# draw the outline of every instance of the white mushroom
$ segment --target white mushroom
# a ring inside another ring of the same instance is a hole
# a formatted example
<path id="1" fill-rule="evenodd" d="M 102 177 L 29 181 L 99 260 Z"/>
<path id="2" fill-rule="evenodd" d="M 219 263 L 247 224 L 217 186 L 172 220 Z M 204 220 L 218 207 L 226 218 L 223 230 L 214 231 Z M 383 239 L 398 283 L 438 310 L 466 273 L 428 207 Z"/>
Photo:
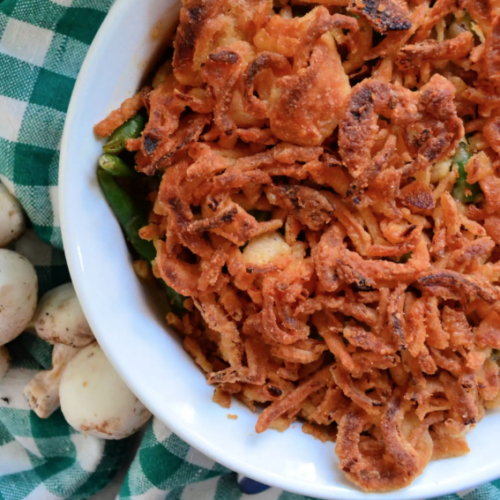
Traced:
<path id="1" fill-rule="evenodd" d="M 0 249 L 0 346 L 9 342 L 19 335 L 26 327 L 29 323 L 36 308 L 38 280 L 34 267 L 25 257 L 13 251 L 5 249 Z"/>
<path id="2" fill-rule="evenodd" d="M 2 379 L 10 368 L 10 363 L 11 359 L 8 351 L 5 346 L 0 346 L 0 379 Z"/>
<path id="3" fill-rule="evenodd" d="M 25 217 L 21 206 L 17 199 L 13 197 L 5 187 L 0 182 L 0 247 L 4 247 L 17 238 L 25 231 Z"/>
<path id="4" fill-rule="evenodd" d="M 149 420 L 151 414 L 130 390 L 121 379 L 97 344 L 93 344 L 81 350 L 65 369 L 60 386 L 60 399 L 61 409 L 68 423 L 78 431 L 97 437 L 105 439 L 122 439 L 134 433 Z"/>
<path id="5" fill-rule="evenodd" d="M 63 372 L 67 365 L 76 355 L 81 349 L 75 348 L 60 344 L 54 346 L 52 357 L 52 369 L 38 372 L 24 389 L 24 393 L 28 400 L 31 409 L 41 418 L 48 418 L 59 406 L 59 389 Z"/>
<path id="6" fill-rule="evenodd" d="M 38 335 L 43 339 L 51 343 L 57 343 L 67 345 L 73 347 L 83 347 L 88 345 L 96 340 L 85 317 L 72 284 L 67 283 L 50 291 L 43 296 L 40 301 L 33 319 L 35 328 Z"/>

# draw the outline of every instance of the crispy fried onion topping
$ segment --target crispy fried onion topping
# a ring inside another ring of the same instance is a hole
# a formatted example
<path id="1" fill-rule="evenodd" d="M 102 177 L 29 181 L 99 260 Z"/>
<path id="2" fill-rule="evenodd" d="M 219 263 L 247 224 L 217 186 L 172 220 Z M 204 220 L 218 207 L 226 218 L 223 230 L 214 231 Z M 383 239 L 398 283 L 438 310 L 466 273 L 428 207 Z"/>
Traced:
<path id="1" fill-rule="evenodd" d="M 94 128 L 99 137 L 111 136 L 107 148 L 143 174 L 117 181 L 143 206 L 150 202 L 148 224 L 138 232 L 150 254 L 154 244 L 153 274 L 165 284 L 172 308 L 166 322 L 182 336 L 182 344 L 214 389 L 214 401 L 228 409 L 235 398 L 256 412 L 256 432 L 283 431 L 299 419 L 305 432 L 323 441 L 335 440 L 341 469 L 351 481 L 367 492 L 390 491 L 410 485 L 431 459 L 461 456 L 469 451 L 466 435 L 500 399 L 500 9 L 487 0 L 330 0 L 274 3 L 269 0 L 183 0 L 172 60 L 165 60 L 151 81 Z"/>
<path id="2" fill-rule="evenodd" d="M 344 416 L 340 422 L 337 439 L 337 452 L 340 462 L 340 467 L 353 482 L 367 491 L 388 491 L 404 487 L 411 483 L 423 470 L 432 457 L 433 443 L 425 422 L 421 423 L 414 414 L 412 408 L 403 398 L 401 391 L 397 389 L 389 401 L 379 423 L 375 424 L 366 412 L 359 408 L 353 407 Z M 378 427 L 377 437 L 362 435 L 362 432 L 374 427 Z M 418 439 L 411 438 L 418 433 Z"/>
<path id="3" fill-rule="evenodd" d="M 353 90 L 347 107 L 346 118 L 342 121 L 339 132 L 339 152 L 343 161 L 356 181 L 357 189 L 366 187 L 387 163 L 382 164 L 380 168 L 371 154 L 379 129 L 378 116 L 381 115 L 388 119 L 396 126 L 403 126 L 406 131 L 404 139 L 409 152 L 413 159 L 403 169 L 403 176 L 413 175 L 418 171 L 427 166 L 448 156 L 454 151 L 464 132 L 462 121 L 457 115 L 454 103 L 455 87 L 439 75 L 434 75 L 429 82 L 417 92 L 412 92 L 401 86 L 369 79 L 365 80 Z"/>

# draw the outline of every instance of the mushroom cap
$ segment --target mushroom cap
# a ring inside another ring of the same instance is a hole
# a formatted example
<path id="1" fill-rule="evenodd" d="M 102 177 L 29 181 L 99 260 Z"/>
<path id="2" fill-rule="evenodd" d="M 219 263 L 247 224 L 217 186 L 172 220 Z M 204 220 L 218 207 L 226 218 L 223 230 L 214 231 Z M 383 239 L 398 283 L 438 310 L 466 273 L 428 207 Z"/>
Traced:
<path id="1" fill-rule="evenodd" d="M 25 231 L 25 217 L 21 206 L 17 199 L 11 195 L 7 189 L 0 183 L 0 247 L 4 247 L 17 238 Z"/>
<path id="2" fill-rule="evenodd" d="M 38 285 L 37 275 L 35 269 L 29 260 L 23 256 L 13 251 L 5 249 L 0 249 L 0 345 L 4 345 L 18 336 L 28 325 L 34 313 L 37 301 Z"/>
<path id="3" fill-rule="evenodd" d="M 43 339 L 51 343 L 62 344 L 74 347 L 83 347 L 88 345 L 96 340 L 85 317 L 72 283 L 67 283 L 56 288 L 50 291 L 43 296 L 40 301 L 33 319 L 35 328 L 38 335 Z"/>
<path id="4" fill-rule="evenodd" d="M 63 374 L 59 391 L 61 409 L 68 423 L 74 428 L 82 433 L 105 439 L 122 439 L 134 433 L 149 420 L 151 414 L 130 390 L 122 380 L 104 354 L 98 344 L 94 343 L 81 350 L 68 364 Z"/>

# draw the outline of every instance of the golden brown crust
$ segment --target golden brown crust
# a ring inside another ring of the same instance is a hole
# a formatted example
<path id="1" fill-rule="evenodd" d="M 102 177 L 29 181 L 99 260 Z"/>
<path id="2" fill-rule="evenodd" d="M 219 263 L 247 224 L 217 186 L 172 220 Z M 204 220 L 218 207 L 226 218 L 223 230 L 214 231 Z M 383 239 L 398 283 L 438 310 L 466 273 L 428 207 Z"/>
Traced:
<path id="1" fill-rule="evenodd" d="M 361 433 L 369 420 L 361 410 L 352 410 L 342 418 L 339 428 L 337 440 L 337 451 L 340 461 L 340 467 L 352 481 L 366 491 L 389 491 L 403 487 L 411 483 L 414 478 L 419 475 L 431 458 L 432 450 L 432 441 L 425 426 L 421 431 L 420 440 L 416 446 L 411 444 L 404 436 L 402 431 L 405 426 L 414 426 L 415 417 L 404 423 L 405 412 L 401 395 L 396 392 L 388 404 L 381 421 L 382 443 L 369 438 L 362 439 Z"/>
<path id="2" fill-rule="evenodd" d="M 176 77 L 182 84 L 190 84 L 195 83 L 197 79 L 196 70 L 193 66 L 193 60 L 195 55 L 196 45 L 204 28 L 210 19 L 212 19 L 222 11 L 222 0 L 190 0 L 185 2 L 180 13 L 180 21 L 176 36 L 176 49 L 174 53 L 173 64 Z"/>
<path id="3" fill-rule="evenodd" d="M 433 295 L 440 295 L 443 297 L 459 300 L 465 303 L 471 300 L 478 299 L 484 300 L 490 304 L 500 299 L 500 293 L 498 289 L 490 284 L 485 280 L 478 277 L 466 276 L 453 271 L 439 271 L 429 273 L 423 276 L 418 279 L 418 284 L 423 287 L 430 290 Z"/>
<path id="4" fill-rule="evenodd" d="M 404 176 L 408 176 L 450 154 L 455 148 L 463 134 L 463 123 L 457 116 L 453 100 L 455 91 L 453 86 L 439 75 L 434 75 L 428 84 L 417 93 L 413 93 L 402 87 L 368 79 L 357 85 L 352 94 L 348 104 L 345 118 L 341 124 L 339 134 L 339 151 L 343 161 L 357 182 L 357 189 L 366 187 L 376 174 L 379 168 L 372 162 L 371 153 L 379 127 L 377 121 L 380 114 L 396 125 L 407 126 L 405 138 L 408 149 L 416 158 L 403 169 Z"/>
<path id="5" fill-rule="evenodd" d="M 374 29 L 382 33 L 389 31 L 396 31 L 407 30 L 411 28 L 411 21 L 409 17 L 408 8 L 405 1 L 399 2 L 395 0 L 352 0 L 349 9 L 353 12 L 364 16 L 372 25 Z"/>
<path id="6" fill-rule="evenodd" d="M 474 46 L 473 34 L 467 31 L 460 34 L 456 37 L 439 43 L 433 40 L 430 40 L 413 45 L 407 45 L 399 51 L 396 63 L 401 69 L 408 70 L 412 68 L 417 68 L 425 61 L 453 60 L 463 58 L 468 55 Z"/>
<path id="7" fill-rule="evenodd" d="M 500 83 L 500 16 L 498 16 L 492 20 L 491 34 L 486 38 L 485 49 L 485 68 L 488 79 L 497 87 Z"/>

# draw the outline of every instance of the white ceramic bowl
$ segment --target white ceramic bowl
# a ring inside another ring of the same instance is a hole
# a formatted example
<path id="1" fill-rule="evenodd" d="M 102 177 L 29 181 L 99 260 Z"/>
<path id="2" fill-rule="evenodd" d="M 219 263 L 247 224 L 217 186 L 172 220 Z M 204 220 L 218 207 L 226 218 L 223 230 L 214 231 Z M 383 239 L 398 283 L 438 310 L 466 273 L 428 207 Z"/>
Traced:
<path id="1" fill-rule="evenodd" d="M 95 172 L 102 145 L 93 137 L 92 126 L 136 91 L 150 62 L 162 43 L 162 35 L 172 29 L 176 22 L 180 5 L 174 0 L 117 0 L 101 28 L 88 54 L 75 87 L 66 122 L 62 144 L 60 168 L 60 207 L 65 248 L 72 277 L 84 310 L 100 344 L 125 381 L 151 411 L 183 439 L 202 452 L 226 466 L 262 482 L 291 491 L 316 497 L 332 499 L 358 499 L 366 497 L 403 500 L 432 497 L 468 488 L 500 476 L 500 412 L 491 412 L 469 436 L 470 454 L 461 458 L 431 463 L 422 475 L 410 487 L 391 494 L 366 495 L 351 485 L 339 470 L 333 444 L 324 444 L 301 432 L 299 423 L 283 433 L 272 431 L 257 436 L 254 430 L 256 415 L 235 402 L 229 411 L 211 402 L 212 389 L 182 347 L 174 332 L 167 331 L 164 318 L 156 314 L 153 304 L 135 277 L 122 233 L 98 187 Z M 238 414 L 238 420 L 228 420 L 227 413 Z"/>

